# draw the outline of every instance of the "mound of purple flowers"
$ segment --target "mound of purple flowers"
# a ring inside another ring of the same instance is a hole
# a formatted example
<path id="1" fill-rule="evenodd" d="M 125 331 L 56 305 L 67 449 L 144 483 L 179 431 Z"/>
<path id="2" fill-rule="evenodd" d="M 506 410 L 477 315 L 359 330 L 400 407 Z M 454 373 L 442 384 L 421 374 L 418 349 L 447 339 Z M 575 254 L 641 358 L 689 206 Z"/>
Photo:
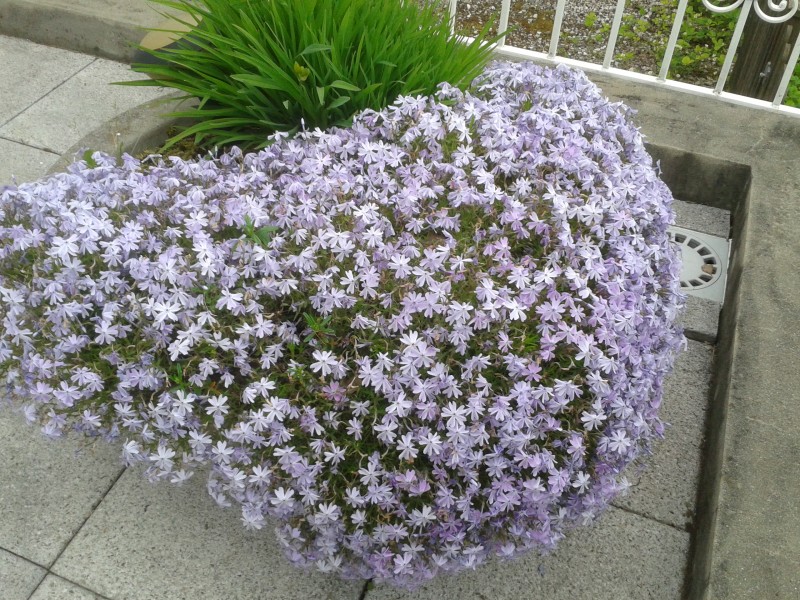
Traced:
<path id="1" fill-rule="evenodd" d="M 0 363 L 11 397 L 52 437 L 70 429 L 122 442 L 125 461 L 146 463 L 150 478 L 181 482 L 198 466 L 211 465 L 208 490 L 221 505 L 240 504 L 244 526 L 257 529 L 272 522 L 290 560 L 349 577 L 373 577 L 411 585 L 444 570 L 475 566 L 491 555 L 513 556 L 532 548 L 551 549 L 571 525 L 591 522 L 626 485 L 622 473 L 664 431 L 658 415 L 663 383 L 683 338 L 673 322 L 681 306 L 677 256 L 667 239 L 671 199 L 623 105 L 608 102 L 584 75 L 564 68 L 549 70 L 526 64 L 495 63 L 464 93 L 444 84 L 434 97 L 402 97 L 384 111 L 360 113 L 350 129 L 281 137 L 257 155 L 233 151 L 212 160 L 115 160 L 99 153 L 58 176 L 3 191 L 0 201 Z"/>

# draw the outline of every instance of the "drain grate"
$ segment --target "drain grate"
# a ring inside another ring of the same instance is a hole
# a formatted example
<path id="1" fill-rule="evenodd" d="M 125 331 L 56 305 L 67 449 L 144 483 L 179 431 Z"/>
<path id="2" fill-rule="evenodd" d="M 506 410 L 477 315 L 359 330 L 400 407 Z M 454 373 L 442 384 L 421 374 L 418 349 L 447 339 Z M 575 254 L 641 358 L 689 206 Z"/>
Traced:
<path id="1" fill-rule="evenodd" d="M 680 280 L 682 290 L 687 293 L 722 303 L 724 299 L 728 261 L 729 244 L 727 239 L 679 227 L 670 227 L 669 232 L 670 237 L 680 248 L 682 259 L 682 266 Z"/>

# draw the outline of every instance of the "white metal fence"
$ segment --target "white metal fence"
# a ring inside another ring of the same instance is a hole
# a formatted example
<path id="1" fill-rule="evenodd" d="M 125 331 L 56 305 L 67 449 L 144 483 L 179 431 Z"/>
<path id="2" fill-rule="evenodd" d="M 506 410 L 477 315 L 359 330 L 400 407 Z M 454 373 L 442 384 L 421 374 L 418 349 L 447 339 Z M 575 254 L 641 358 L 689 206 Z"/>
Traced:
<path id="1" fill-rule="evenodd" d="M 670 79 L 669 72 L 689 0 L 679 0 L 670 35 L 658 75 L 647 75 L 611 66 L 627 0 L 618 0 L 608 38 L 602 64 L 568 58 L 558 55 L 559 43 L 567 0 L 558 0 L 555 12 L 548 53 L 508 45 L 503 37 L 494 49 L 497 55 L 519 60 L 535 60 L 566 64 L 591 72 L 604 72 L 630 80 L 660 84 L 670 88 L 700 95 L 713 96 L 732 103 L 783 112 L 800 118 L 800 109 L 781 105 L 800 54 L 800 35 L 794 44 L 773 101 L 760 100 L 723 91 L 741 40 L 747 18 L 753 10 L 758 17 L 769 23 L 778 23 L 788 21 L 797 13 L 800 0 L 715 0 L 715 5 L 709 0 L 701 0 L 706 8 L 713 13 L 725 13 L 741 9 L 715 88 L 704 87 Z M 511 0 L 502 0 L 498 32 L 507 31 L 511 9 Z M 454 33 L 459 0 L 451 0 L 449 5 L 451 29 Z"/>

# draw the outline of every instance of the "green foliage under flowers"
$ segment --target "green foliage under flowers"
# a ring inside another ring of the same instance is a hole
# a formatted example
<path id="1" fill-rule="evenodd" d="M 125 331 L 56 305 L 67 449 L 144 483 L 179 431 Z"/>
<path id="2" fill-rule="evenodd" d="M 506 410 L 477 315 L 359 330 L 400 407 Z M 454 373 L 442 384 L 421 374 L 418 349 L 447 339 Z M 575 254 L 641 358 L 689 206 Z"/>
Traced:
<path id="1" fill-rule="evenodd" d="M 184 13 L 178 20 L 185 25 L 199 24 L 176 47 L 150 51 L 162 64 L 133 64 L 134 71 L 148 74 L 151 78 L 129 84 L 164 86 L 184 91 L 187 98 L 199 98 L 198 106 L 171 115 L 196 119 L 196 123 L 169 139 L 169 146 L 190 135 L 203 147 L 235 145 L 250 149 L 266 146 L 268 135 L 280 131 L 347 126 L 355 113 L 368 108 L 379 110 L 391 104 L 399 95 L 432 94 L 440 82 L 447 82 L 464 90 L 482 70 L 491 55 L 491 45 L 502 36 L 488 37 L 493 23 L 488 23 L 472 44 L 465 45 L 450 37 L 448 21 L 434 3 L 396 0 L 201 0 L 153 0 L 157 5 Z"/>

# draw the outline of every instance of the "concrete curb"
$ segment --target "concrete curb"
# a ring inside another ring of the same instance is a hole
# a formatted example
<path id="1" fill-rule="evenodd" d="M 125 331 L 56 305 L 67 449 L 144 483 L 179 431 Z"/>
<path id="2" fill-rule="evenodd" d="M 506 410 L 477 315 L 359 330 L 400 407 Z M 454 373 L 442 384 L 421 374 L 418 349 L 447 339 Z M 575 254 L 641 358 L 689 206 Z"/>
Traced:
<path id="1" fill-rule="evenodd" d="M 154 100 L 138 106 L 102 124 L 66 151 L 49 169 L 49 173 L 64 171 L 71 163 L 81 158 L 81 154 L 87 150 L 97 150 L 113 154 L 124 152 L 131 154 L 135 154 L 149 148 L 160 147 L 166 138 L 168 129 L 176 125 L 186 124 L 187 120 L 168 116 L 166 114 L 183 106 L 190 101 L 183 101 L 175 104 L 181 94 L 177 93 L 165 98 Z"/>
<path id="2" fill-rule="evenodd" d="M 130 64 L 137 45 L 144 35 L 147 28 L 156 26 L 165 19 L 145 0 L 72 0 L 0 0 L 0 34 L 27 39 L 34 42 Z"/>

